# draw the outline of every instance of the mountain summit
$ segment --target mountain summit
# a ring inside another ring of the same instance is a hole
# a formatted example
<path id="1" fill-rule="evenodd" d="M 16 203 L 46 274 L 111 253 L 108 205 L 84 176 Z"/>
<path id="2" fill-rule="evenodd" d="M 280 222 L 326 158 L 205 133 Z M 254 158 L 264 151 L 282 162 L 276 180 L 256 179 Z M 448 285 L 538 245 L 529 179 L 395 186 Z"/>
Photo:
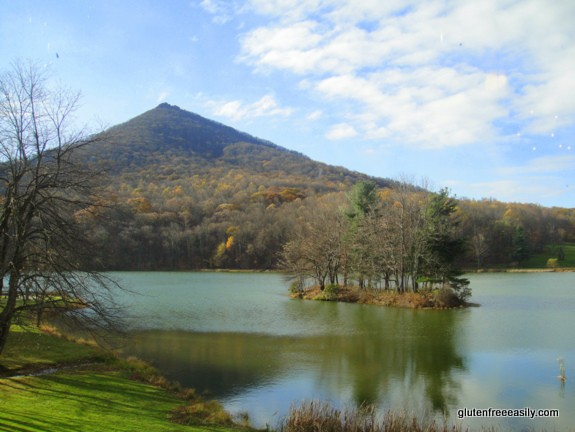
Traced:
<path id="1" fill-rule="evenodd" d="M 314 161 L 300 153 L 283 148 L 269 141 L 258 138 L 225 125 L 166 103 L 162 104 L 126 122 L 108 129 L 109 139 L 90 151 L 90 159 L 97 164 L 101 164 L 113 175 L 128 175 L 137 179 L 145 172 L 154 171 L 161 181 L 165 172 L 170 176 L 186 177 L 192 175 L 204 175 L 216 167 L 220 170 L 240 169 L 259 174 L 266 173 L 276 182 L 281 182 L 287 185 L 294 182 L 300 187 L 306 183 L 320 179 L 329 190 L 341 189 L 341 186 L 329 187 L 329 183 L 345 184 L 346 187 L 358 181 L 370 178 L 380 186 L 389 186 L 392 182 L 388 180 L 375 178 L 345 169 Z M 292 177 L 287 181 L 286 176 Z"/>
<path id="2" fill-rule="evenodd" d="M 116 142 L 143 144 L 147 149 L 152 151 L 177 150 L 203 156 L 207 158 L 221 157 L 226 146 L 239 142 L 243 142 L 276 148 L 272 143 L 259 139 L 220 123 L 216 122 L 166 103 L 162 103 L 155 108 L 140 115 L 125 123 L 112 128 L 111 132 L 116 136 Z"/>

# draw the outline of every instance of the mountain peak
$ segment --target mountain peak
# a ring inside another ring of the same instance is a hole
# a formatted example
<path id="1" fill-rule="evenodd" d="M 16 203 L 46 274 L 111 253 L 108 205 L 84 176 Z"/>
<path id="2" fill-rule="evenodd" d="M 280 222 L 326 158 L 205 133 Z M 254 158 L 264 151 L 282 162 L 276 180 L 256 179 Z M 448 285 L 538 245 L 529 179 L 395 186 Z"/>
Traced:
<path id="1" fill-rule="evenodd" d="M 178 108 L 179 110 L 179 107 L 175 105 L 172 105 L 166 102 L 162 102 L 164 103 L 160 103 L 156 108 Z"/>
<path id="2" fill-rule="evenodd" d="M 177 151 L 184 156 L 194 155 L 209 158 L 221 157 L 225 148 L 230 145 L 242 142 L 270 147 L 277 147 L 273 144 L 240 131 L 233 128 L 164 102 L 152 109 L 122 124 L 115 126 L 110 130 L 116 138 L 116 146 L 130 146 L 138 144 L 139 150 L 147 150 L 153 152 Z"/>
<path id="3" fill-rule="evenodd" d="M 239 169 L 258 174 L 267 173 L 268 177 L 278 179 L 291 176 L 299 177 L 296 183 L 301 186 L 308 179 L 326 190 L 337 190 L 344 184 L 348 185 L 368 178 L 366 175 L 314 161 L 301 153 L 283 148 L 271 142 L 253 136 L 165 102 L 122 124 L 112 127 L 109 131 L 112 139 L 91 151 L 90 159 L 97 163 L 98 160 L 103 161 L 111 173 L 122 174 L 129 174 L 135 178 L 142 176 L 144 172 L 172 172 L 171 177 L 204 173 L 213 169 Z M 387 186 L 390 181 L 383 179 L 372 179 L 381 186 Z M 284 179 L 283 183 L 290 184 L 293 180 Z"/>
<path id="4" fill-rule="evenodd" d="M 166 102 L 162 102 L 164 103 L 161 103 L 155 108 L 150 111 L 161 109 L 160 110 L 166 109 L 169 110 L 177 111 L 188 112 L 178 107 L 180 106 L 170 104 Z M 187 113 L 194 114 L 190 112 L 189 112 Z"/>

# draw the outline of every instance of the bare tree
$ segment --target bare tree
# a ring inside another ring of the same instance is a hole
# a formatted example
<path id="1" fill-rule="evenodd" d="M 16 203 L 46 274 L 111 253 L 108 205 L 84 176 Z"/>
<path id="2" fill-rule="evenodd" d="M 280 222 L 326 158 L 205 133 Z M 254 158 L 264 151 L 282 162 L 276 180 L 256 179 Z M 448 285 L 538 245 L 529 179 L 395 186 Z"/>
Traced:
<path id="1" fill-rule="evenodd" d="M 305 208 L 301 209 L 298 227 L 295 231 L 292 240 L 285 244 L 282 253 L 282 259 L 283 267 L 301 280 L 312 278 L 323 291 L 327 282 L 331 285 L 337 284 L 340 273 L 345 273 L 345 262 L 347 257 L 344 248 L 344 217 L 338 209 L 340 205 L 338 196 L 334 194 L 326 196 L 311 208 Z"/>
<path id="2" fill-rule="evenodd" d="M 92 326 L 107 327 L 116 321 L 118 309 L 114 308 L 112 292 L 116 285 L 105 276 L 93 270 L 93 251 L 80 228 L 79 219 L 81 214 L 96 212 L 98 207 L 95 191 L 96 179 L 75 156 L 78 150 L 103 138 L 71 131 L 70 124 L 78 102 L 79 94 L 60 89 L 50 90 L 43 67 L 19 61 L 0 76 L 0 295 L 0 354 L 4 347 L 12 324 L 20 316 L 31 311 L 40 314 L 44 310 L 63 311 L 65 317 L 89 322 Z"/>

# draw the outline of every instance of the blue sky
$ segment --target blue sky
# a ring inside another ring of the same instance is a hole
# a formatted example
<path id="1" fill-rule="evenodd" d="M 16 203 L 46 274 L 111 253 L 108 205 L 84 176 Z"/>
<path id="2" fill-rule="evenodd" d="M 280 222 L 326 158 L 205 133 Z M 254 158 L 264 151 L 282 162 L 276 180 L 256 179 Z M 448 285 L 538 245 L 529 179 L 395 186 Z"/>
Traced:
<path id="1" fill-rule="evenodd" d="M 15 58 L 30 59 L 46 66 L 54 80 L 83 93 L 77 122 L 111 127 L 166 102 L 234 127 L 320 161 L 381 177 L 425 179 L 436 189 L 447 186 L 457 197 L 536 203 L 546 206 L 575 207 L 575 2 L 571 0 L 398 1 L 394 0 L 132 0 L 0 0 L 0 69 L 6 69 Z"/>

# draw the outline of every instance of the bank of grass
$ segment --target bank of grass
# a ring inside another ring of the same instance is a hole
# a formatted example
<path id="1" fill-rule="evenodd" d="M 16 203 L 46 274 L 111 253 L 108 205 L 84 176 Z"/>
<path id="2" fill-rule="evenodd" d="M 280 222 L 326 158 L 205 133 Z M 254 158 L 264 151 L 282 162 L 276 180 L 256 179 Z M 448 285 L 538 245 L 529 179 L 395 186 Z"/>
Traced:
<path id="1" fill-rule="evenodd" d="M 12 326 L 11 333 L 4 351 L 0 357 L 0 377 L 18 374 L 29 374 L 55 366 L 70 366 L 80 362 L 101 362 L 110 356 L 90 342 L 83 340 L 72 341 L 60 335 L 53 329 L 49 327 L 44 327 L 40 330 L 33 328 L 24 328 L 20 326 Z"/>
<path id="2" fill-rule="evenodd" d="M 36 330 L 24 332 L 17 327 L 0 359 L 2 374 L 0 381 L 0 431 L 99 431 L 189 431 L 228 431 L 241 429 L 218 402 L 205 400 L 195 394 L 194 390 L 182 389 L 177 383 L 170 383 L 146 363 L 134 358 L 123 360 L 86 342 L 79 344 L 58 336 L 52 331 L 47 333 Z"/>

